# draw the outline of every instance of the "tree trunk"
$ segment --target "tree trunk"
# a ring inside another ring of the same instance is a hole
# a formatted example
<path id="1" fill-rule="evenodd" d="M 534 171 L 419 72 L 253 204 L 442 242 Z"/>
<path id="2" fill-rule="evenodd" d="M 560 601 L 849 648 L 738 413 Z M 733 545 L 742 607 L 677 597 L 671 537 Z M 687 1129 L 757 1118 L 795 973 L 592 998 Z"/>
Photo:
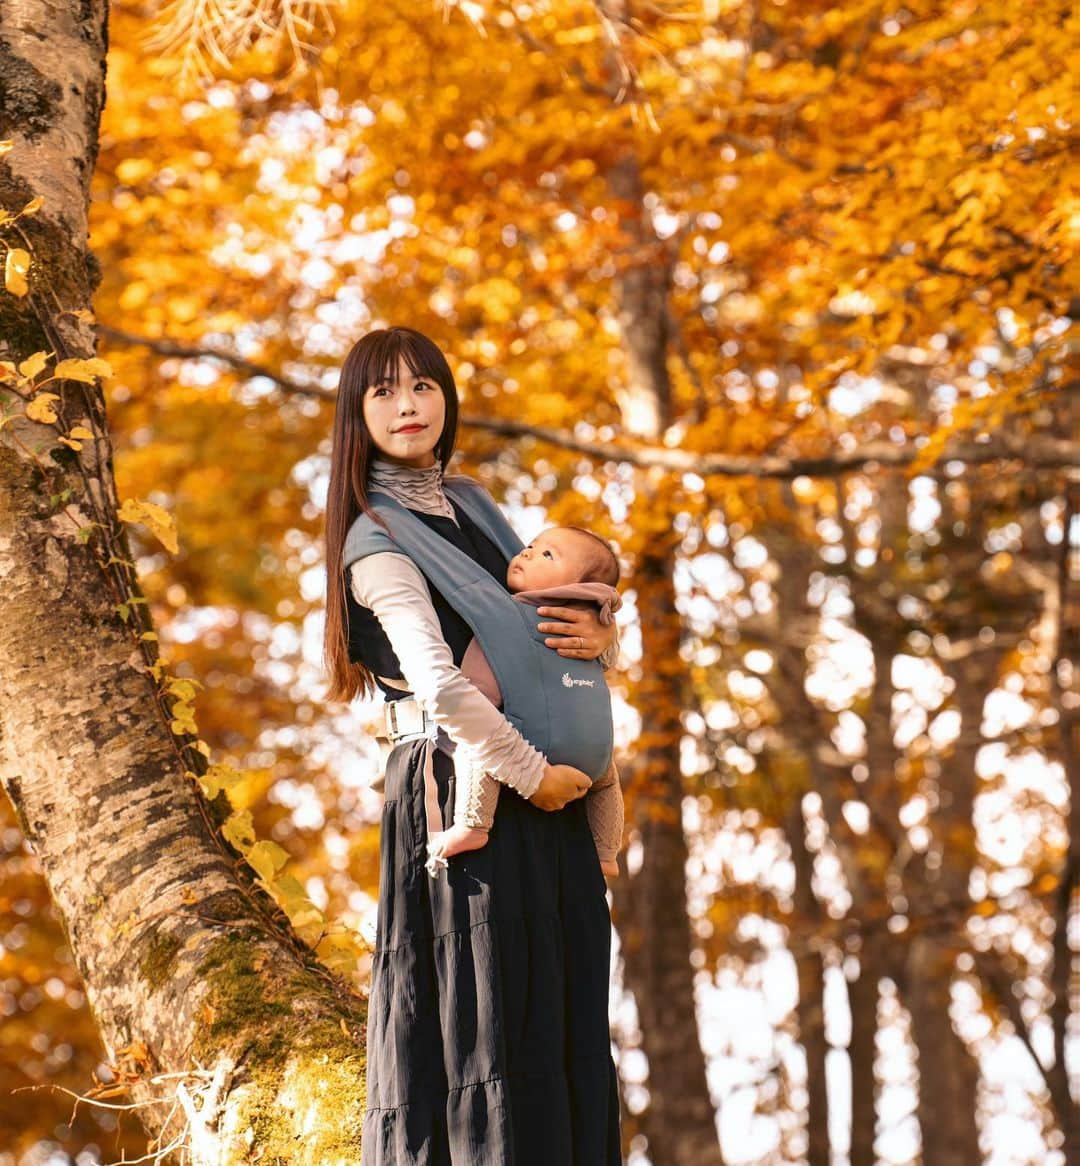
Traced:
<path id="1" fill-rule="evenodd" d="M 615 883 L 615 915 L 622 943 L 627 981 L 637 1002 L 643 1047 L 649 1066 L 649 1108 L 643 1116 L 650 1160 L 657 1166 L 699 1166 L 720 1161 L 714 1105 L 708 1090 L 697 1021 L 690 956 L 693 944 L 686 902 L 687 847 L 682 824 L 682 783 L 678 752 L 680 726 L 677 703 L 671 697 L 670 660 L 680 667 L 677 624 L 672 618 L 674 596 L 667 548 L 640 561 L 634 577 L 643 639 L 642 649 L 649 681 L 643 681 L 639 705 L 643 712 L 643 725 L 634 757 L 625 768 L 632 821 L 643 849 L 640 869 Z"/>
<path id="2" fill-rule="evenodd" d="M 875 1166 L 876 1108 L 877 1095 L 875 1073 L 877 1018 L 880 982 L 883 972 L 882 936 L 864 930 L 859 957 L 859 976 L 849 987 L 849 1001 L 851 1016 L 849 1055 L 852 1086 L 852 1105 L 850 1158 L 851 1166 Z"/>
<path id="3" fill-rule="evenodd" d="M 951 945 L 940 945 L 931 937 L 916 934 L 908 943 L 905 967 L 906 1001 L 911 1015 L 913 1036 L 918 1052 L 919 1090 L 918 1112 L 922 1138 L 922 1161 L 925 1166 L 978 1166 L 982 1161 L 976 1124 L 978 1067 L 954 1028 L 949 1013 L 953 952 Z"/>
<path id="4" fill-rule="evenodd" d="M 947 600 L 936 616 L 950 631 L 950 645 L 939 662 L 954 684 L 952 705 L 960 715 L 960 733 L 943 760 L 938 785 L 939 804 L 931 822 L 935 850 L 940 859 L 936 870 L 923 861 L 909 863 L 907 891 L 913 928 L 904 963 L 903 994 L 912 1017 L 912 1033 L 918 1052 L 919 1075 L 918 1116 L 923 1143 L 923 1163 L 947 1166 L 981 1163 L 977 1119 L 978 1064 L 953 1026 L 949 1011 L 955 960 L 965 946 L 963 923 L 971 907 L 969 891 L 970 874 L 977 857 L 974 811 L 978 777 L 975 763 L 982 744 L 981 728 L 986 697 L 998 683 L 1002 661 L 1009 649 L 1003 634 L 984 645 L 976 636 L 983 617 L 977 602 L 965 595 L 950 606 Z M 976 522 L 969 543 L 973 560 L 982 557 L 980 527 Z M 954 579 L 966 579 L 964 558 L 950 566 Z M 943 505 L 943 522 L 960 515 L 950 515 L 952 500 Z"/>
<path id="5" fill-rule="evenodd" d="M 1080 682 L 1077 677 L 1080 658 L 1080 593 L 1074 573 L 1075 548 L 1070 544 L 1070 532 L 1080 517 L 1080 481 L 1065 482 L 1064 536 L 1057 568 L 1055 644 L 1051 663 L 1051 690 L 1058 715 L 1062 752 L 1069 791 L 1068 842 L 1060 883 L 1054 899 L 1055 930 L 1050 984 L 1053 994 L 1051 1015 L 1054 1037 L 1054 1063 L 1048 1075 L 1048 1083 L 1064 1139 L 1066 1166 L 1080 1166 L 1080 1108 L 1072 1100 L 1066 1054 L 1070 1018 L 1077 992 L 1076 953 L 1069 940 L 1080 912 Z M 1074 423 L 1080 420 L 1080 394 L 1073 392 L 1071 405 L 1061 404 L 1065 415 Z M 1071 678 L 1066 695 L 1066 674 Z"/>
<path id="6" fill-rule="evenodd" d="M 0 779 L 43 869 L 110 1057 L 141 1069 L 135 1099 L 159 1102 L 139 1111 L 150 1132 L 187 1146 L 190 1161 L 221 1166 L 254 1158 L 315 1164 L 357 1161 L 363 1108 L 363 1014 L 348 991 L 322 970 L 298 941 L 271 921 L 263 902 L 239 880 L 198 786 L 186 772 L 199 755 L 173 733 L 152 672 L 152 642 L 140 639 L 146 615 L 125 621 L 121 605 L 142 599 L 127 566 L 131 554 L 118 518 L 103 397 L 96 385 L 55 381 L 57 423 L 33 422 L 23 412 L 30 388 L 10 374 L 0 390 L 9 419 L 0 434 Z M 0 201 L 13 214 L 41 195 L 42 209 L 0 229 L 3 244 L 30 252 L 29 293 L 0 292 L 0 358 L 18 364 L 36 352 L 83 359 L 93 354 L 88 312 L 95 278 L 86 245 L 87 194 L 104 91 L 105 5 L 99 0 L 47 4 L 12 0 L 0 10 L 0 60 L 6 84 L 2 132 L 15 146 L 0 162 Z M 79 451 L 58 442 L 59 435 L 78 423 L 94 432 Z"/>
<path id="7" fill-rule="evenodd" d="M 800 803 L 797 799 L 789 810 L 787 828 L 795 870 L 795 898 L 800 926 L 796 946 L 796 962 L 798 981 L 797 1011 L 800 1042 L 803 1046 L 806 1060 L 807 1113 L 806 1132 L 807 1141 L 806 1158 L 808 1166 L 829 1166 L 830 1158 L 827 1081 L 827 1058 L 828 1048 L 825 1033 L 824 994 L 824 963 L 820 950 L 813 940 L 813 934 L 820 919 L 820 911 L 811 889 L 813 861 L 806 845 L 805 824 Z"/>
<path id="8" fill-rule="evenodd" d="M 630 824 L 637 832 L 644 852 L 640 869 L 616 884 L 613 907 L 623 946 L 627 983 L 636 1000 L 649 1070 L 650 1104 L 642 1120 L 654 1166 L 712 1166 L 721 1162 L 714 1105 L 709 1091 L 697 1020 L 691 954 L 694 945 L 686 905 L 687 846 L 682 823 L 683 786 L 679 750 L 685 669 L 679 654 L 681 632 L 673 580 L 678 539 L 664 515 L 662 529 L 638 558 L 633 579 L 642 634 L 643 676 L 633 695 L 644 721 L 634 757 L 625 768 Z M 655 261 L 659 245 L 649 223 L 638 165 L 630 152 L 608 171 L 608 183 L 625 208 L 624 227 L 631 251 L 614 283 L 619 323 L 627 360 L 627 376 L 619 396 L 625 426 L 631 433 L 655 439 L 670 422 L 671 391 L 666 362 L 669 264 Z M 644 496 L 630 523 L 648 522 L 646 511 L 656 500 Z"/>

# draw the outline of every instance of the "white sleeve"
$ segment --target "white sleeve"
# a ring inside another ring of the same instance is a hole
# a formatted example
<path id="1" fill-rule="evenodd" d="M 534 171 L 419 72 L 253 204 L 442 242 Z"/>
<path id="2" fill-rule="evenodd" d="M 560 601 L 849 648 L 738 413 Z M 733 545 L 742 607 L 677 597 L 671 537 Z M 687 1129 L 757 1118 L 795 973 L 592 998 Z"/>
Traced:
<path id="1" fill-rule="evenodd" d="M 547 761 L 461 672 L 455 663 L 441 630 L 426 581 L 410 557 L 389 551 L 369 555 L 353 563 L 350 569 L 350 589 L 357 602 L 374 612 L 396 655 L 409 690 L 455 743 L 466 746 L 486 772 L 527 799 L 539 787 Z"/>

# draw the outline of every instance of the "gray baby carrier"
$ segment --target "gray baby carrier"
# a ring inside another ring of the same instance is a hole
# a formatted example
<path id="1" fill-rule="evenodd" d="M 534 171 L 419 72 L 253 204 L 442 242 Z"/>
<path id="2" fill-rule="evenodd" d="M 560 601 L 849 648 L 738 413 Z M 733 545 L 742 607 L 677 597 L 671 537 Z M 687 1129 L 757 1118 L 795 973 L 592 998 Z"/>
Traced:
<path id="1" fill-rule="evenodd" d="M 606 771 L 612 758 L 613 740 L 610 694 L 599 662 L 564 658 L 547 646 L 537 624 L 543 621 L 534 605 L 517 602 L 481 565 L 432 530 L 391 496 L 373 491 L 369 503 L 390 528 L 390 535 L 365 513 L 355 519 L 346 536 L 343 567 L 378 551 L 395 551 L 408 556 L 472 630 L 491 667 L 503 696 L 503 714 L 550 763 L 572 765 L 596 780 Z M 456 476 L 444 479 L 444 493 L 455 502 L 509 560 L 524 546 L 485 490 L 470 479 Z"/>

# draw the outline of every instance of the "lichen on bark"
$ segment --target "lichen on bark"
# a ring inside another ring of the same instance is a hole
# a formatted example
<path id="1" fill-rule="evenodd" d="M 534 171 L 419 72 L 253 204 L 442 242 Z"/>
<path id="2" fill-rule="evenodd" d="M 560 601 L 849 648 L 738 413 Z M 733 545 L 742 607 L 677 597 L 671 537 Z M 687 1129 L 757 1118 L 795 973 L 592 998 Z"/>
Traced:
<path id="1" fill-rule="evenodd" d="M 141 960 L 139 966 L 140 974 L 152 992 L 163 984 L 174 966 L 176 955 L 182 945 L 178 938 L 167 933 L 159 932 L 150 940 L 147 951 Z"/>

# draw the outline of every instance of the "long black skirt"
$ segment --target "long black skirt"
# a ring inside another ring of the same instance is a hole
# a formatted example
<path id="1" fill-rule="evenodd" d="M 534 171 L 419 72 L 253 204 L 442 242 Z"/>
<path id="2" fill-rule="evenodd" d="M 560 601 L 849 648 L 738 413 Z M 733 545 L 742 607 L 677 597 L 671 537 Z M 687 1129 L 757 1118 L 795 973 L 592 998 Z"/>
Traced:
<path id="1" fill-rule="evenodd" d="M 620 1166 L 618 1083 L 611 1055 L 608 1016 L 610 921 L 603 878 L 581 799 L 555 814 L 540 811 L 510 789 L 502 789 L 490 838 L 484 849 L 455 856 L 435 880 L 427 872 L 424 762 L 431 743 L 421 740 L 399 744 L 388 758 L 381 834 L 379 910 L 367 1029 L 367 1108 L 362 1136 L 362 1166 Z M 432 772 L 444 822 L 450 823 L 454 798 L 453 761 L 434 749 Z"/>

